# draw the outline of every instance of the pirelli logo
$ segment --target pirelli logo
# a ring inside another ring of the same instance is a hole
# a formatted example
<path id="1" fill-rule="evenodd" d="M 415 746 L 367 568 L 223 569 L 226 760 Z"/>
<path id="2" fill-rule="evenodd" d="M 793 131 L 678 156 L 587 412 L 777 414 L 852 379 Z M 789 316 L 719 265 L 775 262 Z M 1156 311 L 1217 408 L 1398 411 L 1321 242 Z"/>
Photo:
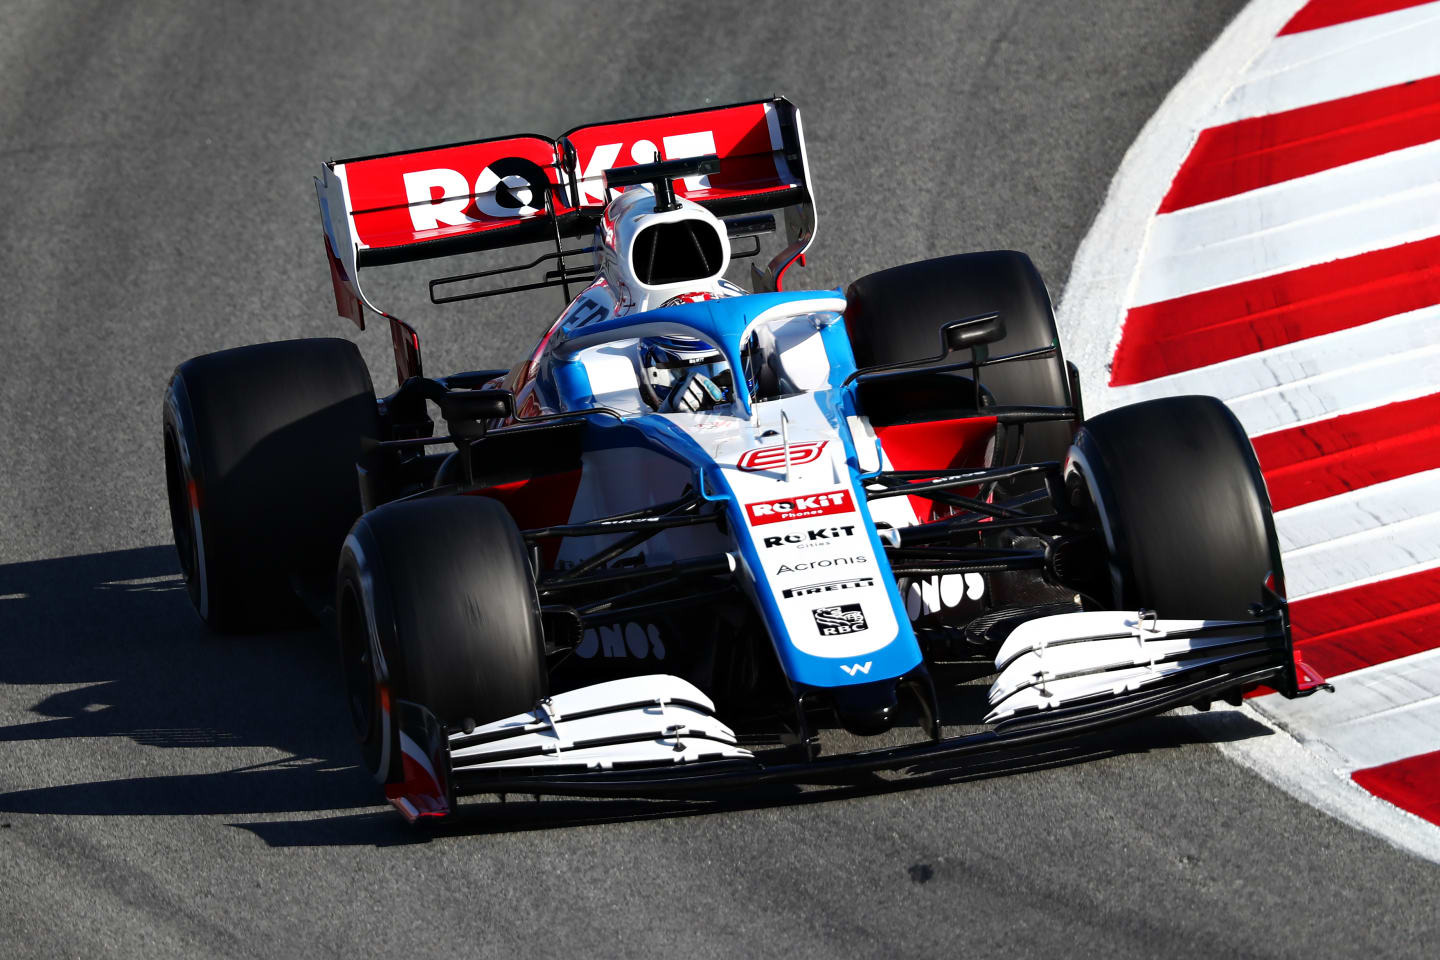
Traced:
<path id="1" fill-rule="evenodd" d="M 786 588 L 781 595 L 786 599 L 841 591 L 853 589 L 870 587 L 874 585 L 874 579 L 868 577 L 849 580 L 834 581 L 794 588 Z"/>

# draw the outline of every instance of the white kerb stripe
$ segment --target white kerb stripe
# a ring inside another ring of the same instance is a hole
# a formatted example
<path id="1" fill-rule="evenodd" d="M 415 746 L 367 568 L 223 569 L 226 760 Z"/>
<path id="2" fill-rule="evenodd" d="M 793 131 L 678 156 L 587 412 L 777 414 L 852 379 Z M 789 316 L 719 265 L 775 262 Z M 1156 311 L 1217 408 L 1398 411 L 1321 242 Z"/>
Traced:
<path id="1" fill-rule="evenodd" d="M 1440 304 L 1365 324 L 1132 385 L 1109 388 L 1110 405 L 1127 404 L 1160 397 L 1193 394 L 1209 394 L 1232 403 L 1279 388 L 1292 387 L 1314 378 L 1433 346 L 1440 323 Z"/>
<path id="2" fill-rule="evenodd" d="M 1352 201 L 1346 192 L 1328 192 L 1325 198 L 1336 205 L 1302 211 L 1288 204 L 1290 195 L 1326 178 L 1323 174 L 1291 181 L 1287 191 L 1256 191 L 1213 204 L 1158 216 L 1152 223 L 1150 241 L 1133 294 L 1132 305 L 1145 305 L 1433 237 L 1440 233 L 1440 180 L 1434 175 L 1440 164 L 1440 149 L 1426 147 L 1431 159 L 1426 183 Z M 1216 219 L 1230 219 L 1229 230 L 1215 226 Z"/>
<path id="3" fill-rule="evenodd" d="M 1340 414 L 1371 408 L 1440 392 L 1440 343 L 1406 354 L 1386 357 L 1308 378 L 1297 383 L 1264 391 L 1230 402 L 1230 406 L 1251 436 L 1323 420 Z"/>
<path id="4" fill-rule="evenodd" d="M 1153 223 L 1146 247 L 1146 267 L 1173 258 L 1183 265 L 1198 255 L 1242 241 L 1254 245 L 1268 240 L 1267 251 L 1290 236 L 1282 228 L 1324 229 L 1329 224 L 1362 219 L 1366 208 L 1379 208 L 1399 195 L 1418 190 L 1421 198 L 1437 187 L 1437 172 L 1440 168 L 1440 140 L 1394 151 L 1158 216 Z M 1138 303 L 1168 298 L 1146 293 L 1142 289 L 1136 293 Z M 1296 260 L 1282 270 L 1305 265 L 1306 261 Z"/>
<path id="5" fill-rule="evenodd" d="M 1330 540 L 1375 530 L 1393 524 L 1440 512 L 1440 469 L 1425 471 L 1374 484 L 1277 512 L 1275 521 L 1282 551 L 1287 553 L 1318 545 Z"/>
<path id="6" fill-rule="evenodd" d="M 1434 3 L 1277 38 L 1249 68 L 1207 120 L 1210 125 L 1281 112 L 1440 74 L 1440 3 Z"/>
<path id="7" fill-rule="evenodd" d="M 1440 563 L 1440 514 L 1431 513 L 1416 517 L 1377 525 L 1353 534 L 1288 552 L 1283 555 L 1287 590 L 1291 601 L 1332 592 L 1362 583 L 1395 577 L 1410 571 Z"/>
<path id="8" fill-rule="evenodd" d="M 1340 754 L 1348 770 L 1369 768 L 1440 749 L 1440 650 L 1431 650 L 1334 677 L 1338 693 L 1288 702 L 1278 711 L 1288 728 L 1302 730 L 1304 740 L 1318 739 Z"/>

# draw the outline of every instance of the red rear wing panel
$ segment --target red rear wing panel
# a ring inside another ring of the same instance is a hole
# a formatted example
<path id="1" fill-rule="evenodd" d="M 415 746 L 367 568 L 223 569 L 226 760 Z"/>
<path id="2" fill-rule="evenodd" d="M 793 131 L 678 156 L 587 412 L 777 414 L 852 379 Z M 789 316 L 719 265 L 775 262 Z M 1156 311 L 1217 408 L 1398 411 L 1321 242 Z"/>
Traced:
<path id="1" fill-rule="evenodd" d="M 562 149 L 568 145 L 573 151 L 578 204 L 581 208 L 602 207 L 607 200 L 603 173 L 610 168 L 664 161 L 717 154 L 721 159 L 720 173 L 686 178 L 676 184 L 676 194 L 709 206 L 735 205 L 741 201 L 801 189 L 805 186 L 786 154 L 799 160 L 798 136 L 785 137 L 794 128 L 785 101 L 761 101 L 698 111 L 585 126 L 570 131 L 561 138 Z"/>
<path id="2" fill-rule="evenodd" d="M 528 134 L 325 163 L 315 182 L 335 287 L 337 311 L 363 326 L 363 306 L 388 317 L 365 297 L 357 276 L 361 267 L 419 260 L 585 234 L 594 229 L 607 198 L 603 172 L 614 167 L 715 154 L 721 161 L 720 172 L 676 182 L 676 193 L 704 205 L 720 216 L 784 209 L 788 247 L 760 277 L 759 288 L 776 289 L 783 268 L 799 256 L 813 237 L 814 215 L 798 109 L 784 98 L 578 127 L 557 141 Z"/>
<path id="3" fill-rule="evenodd" d="M 553 141 L 541 136 L 525 135 L 340 162 L 334 164 L 334 175 L 344 183 L 361 265 L 444 255 L 448 247 L 480 245 L 454 243 L 466 239 L 522 243 L 524 238 L 505 236 L 549 220 L 545 194 L 550 191 L 555 214 L 564 215 L 563 193 L 556 190 L 562 183 Z"/>

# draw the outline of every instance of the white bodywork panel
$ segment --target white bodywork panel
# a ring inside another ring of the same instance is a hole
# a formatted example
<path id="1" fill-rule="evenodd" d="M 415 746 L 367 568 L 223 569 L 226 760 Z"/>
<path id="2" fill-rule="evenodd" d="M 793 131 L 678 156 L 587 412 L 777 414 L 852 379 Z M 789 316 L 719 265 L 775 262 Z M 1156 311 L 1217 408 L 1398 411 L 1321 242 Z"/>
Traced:
<path id="1" fill-rule="evenodd" d="M 792 645 L 805 654 L 822 657 L 853 658 L 878 650 L 895 640 L 898 625 L 874 547 L 851 486 L 843 442 L 811 393 L 755 405 L 754 421 L 728 416 L 724 425 L 695 420 L 693 416 L 677 415 L 669 418 L 711 456 L 746 513 L 746 525 L 733 536 L 749 538 L 765 571 L 747 569 L 742 581 L 753 594 L 763 592 L 780 612 Z M 850 622 L 821 622 L 834 615 L 815 616 L 818 607 L 853 606 Z"/>

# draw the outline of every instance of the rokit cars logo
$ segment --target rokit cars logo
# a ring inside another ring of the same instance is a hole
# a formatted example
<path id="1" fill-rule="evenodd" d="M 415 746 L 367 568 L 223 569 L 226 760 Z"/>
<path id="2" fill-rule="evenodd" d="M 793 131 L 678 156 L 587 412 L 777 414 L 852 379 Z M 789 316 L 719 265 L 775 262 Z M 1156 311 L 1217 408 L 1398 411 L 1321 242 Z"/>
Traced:
<path id="1" fill-rule="evenodd" d="M 763 545 L 767 548 L 772 548 L 789 545 L 805 548 L 830 545 L 832 540 L 853 536 L 856 528 L 852 525 L 820 528 L 778 536 L 768 536 L 763 538 Z"/>
<path id="2" fill-rule="evenodd" d="M 737 465 L 740 470 L 750 472 L 773 470 L 785 470 L 788 456 L 788 466 L 799 466 L 813 462 L 819 458 L 828 442 L 822 440 L 801 442 L 756 448 L 745 452 L 737 461 Z"/>
<path id="3" fill-rule="evenodd" d="M 869 628 L 860 605 L 856 604 L 845 604 L 815 608 L 812 613 L 818 632 L 823 636 L 834 636 L 856 633 Z"/>
<path id="4" fill-rule="evenodd" d="M 788 588 L 784 590 L 782 596 L 786 599 L 823 593 L 866 588 L 874 586 L 874 579 L 866 577 L 851 580 L 835 581 L 795 588 Z"/>
<path id="5" fill-rule="evenodd" d="M 837 490 L 818 494 L 746 504 L 746 511 L 752 526 L 805 518 L 854 512 L 855 508 L 851 492 L 847 490 Z"/>
<path id="6" fill-rule="evenodd" d="M 775 576 L 837 566 L 846 566 L 854 564 L 869 564 L 870 558 L 866 555 L 856 555 L 855 556 L 828 558 L 792 564 L 783 564 L 776 569 Z"/>

